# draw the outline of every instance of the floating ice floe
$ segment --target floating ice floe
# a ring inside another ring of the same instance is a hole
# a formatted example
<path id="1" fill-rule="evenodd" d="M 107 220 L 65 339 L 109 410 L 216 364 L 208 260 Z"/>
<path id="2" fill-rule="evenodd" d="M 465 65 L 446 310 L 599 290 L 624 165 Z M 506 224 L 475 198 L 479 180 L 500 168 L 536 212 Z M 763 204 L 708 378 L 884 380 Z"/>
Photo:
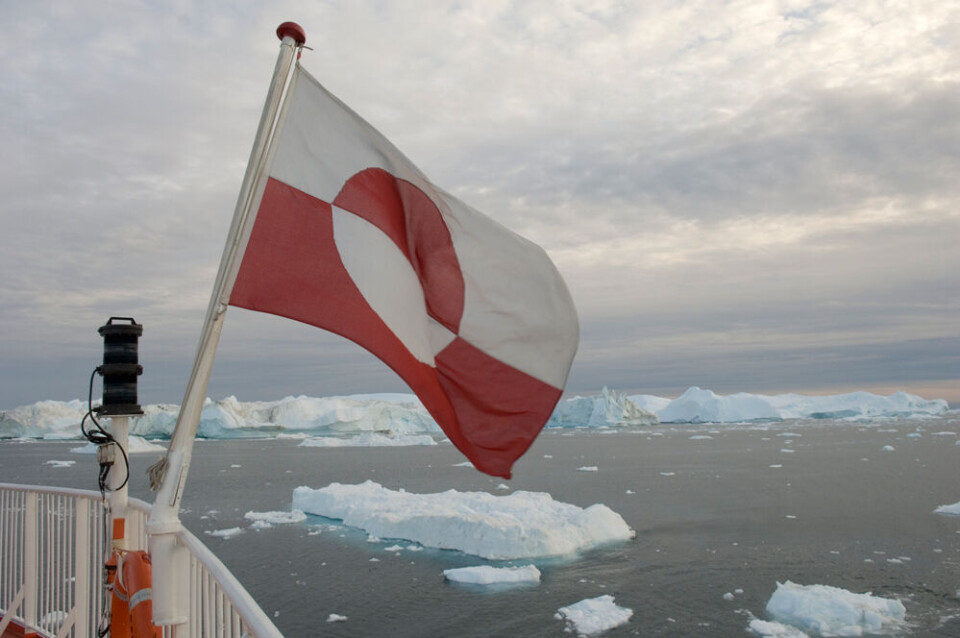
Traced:
<path id="1" fill-rule="evenodd" d="M 576 632 L 578 636 L 594 636 L 613 628 L 627 623 L 634 613 L 631 609 L 616 605 L 614 597 L 610 595 L 604 595 L 591 599 L 586 599 L 572 605 L 559 608 L 556 615 L 557 619 L 566 621 L 569 628 Z"/>
<path id="2" fill-rule="evenodd" d="M 358 435 L 347 437 L 313 437 L 304 439 L 298 447 L 394 447 L 417 446 L 433 446 L 438 444 L 431 435 L 398 435 L 392 436 L 379 433 L 363 433 Z"/>
<path id="3" fill-rule="evenodd" d="M 808 634 L 796 628 L 773 621 L 767 621 L 759 619 L 752 619 L 749 625 L 749 630 L 755 634 L 764 638 L 810 638 Z"/>
<path id="4" fill-rule="evenodd" d="M 520 491 L 498 496 L 483 492 L 459 492 L 455 490 L 432 494 L 420 494 L 389 490 L 371 480 L 358 485 L 332 484 L 319 490 L 301 486 L 294 490 L 292 507 L 307 513 L 342 520 L 346 525 L 359 528 L 378 538 L 410 540 L 426 547 L 456 550 L 494 560 L 507 560 L 539 557 L 572 555 L 606 543 L 631 539 L 636 535 L 619 514 L 601 503 L 584 508 L 556 501 L 547 493 Z"/>
<path id="5" fill-rule="evenodd" d="M 73 466 L 77 462 L 72 460 L 49 460 L 44 463 L 51 466 L 55 468 L 64 468 Z"/>
<path id="6" fill-rule="evenodd" d="M 152 453 L 165 453 L 167 448 L 162 445 L 153 443 L 139 436 L 129 436 L 128 445 L 125 451 L 129 454 Z M 96 454 L 98 446 L 93 443 L 87 443 L 86 445 L 71 449 L 71 453 L 90 454 Z"/>
<path id="7" fill-rule="evenodd" d="M 951 516 L 960 516 L 960 502 L 949 505 L 942 505 L 938 507 L 934 510 L 934 513 Z"/>
<path id="8" fill-rule="evenodd" d="M 234 527 L 225 529 L 208 531 L 204 532 L 208 535 L 221 538 L 227 539 L 235 537 L 243 533 L 243 529 L 239 527 Z"/>
<path id="9" fill-rule="evenodd" d="M 766 612 L 776 623 L 751 622 L 750 629 L 762 636 L 775 636 L 779 638 L 800 637 L 808 633 L 821 636 L 856 636 L 886 634 L 898 631 L 905 626 L 905 607 L 898 599 L 878 597 L 868 593 L 858 594 L 840 588 L 824 585 L 803 586 L 788 581 L 777 585 L 777 589 L 767 603 Z M 804 633 L 791 633 L 785 626 Z"/>
<path id="10" fill-rule="evenodd" d="M 485 565 L 481 566 L 448 569 L 443 572 L 445 578 L 449 581 L 465 584 L 482 585 L 517 585 L 536 584 L 540 582 L 541 572 L 533 565 L 514 567 L 496 567 Z"/>
<path id="11" fill-rule="evenodd" d="M 249 511 L 244 514 L 244 519 L 252 521 L 252 527 L 259 529 L 272 527 L 273 525 L 298 523 L 306 520 L 306 513 L 295 509 L 291 511 L 281 511 L 259 512 Z"/>

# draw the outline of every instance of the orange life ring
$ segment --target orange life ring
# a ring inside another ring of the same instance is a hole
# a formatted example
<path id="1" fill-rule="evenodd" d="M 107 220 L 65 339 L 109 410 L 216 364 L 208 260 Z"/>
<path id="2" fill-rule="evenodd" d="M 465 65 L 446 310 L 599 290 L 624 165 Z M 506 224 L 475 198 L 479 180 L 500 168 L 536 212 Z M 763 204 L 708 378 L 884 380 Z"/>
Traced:
<path id="1" fill-rule="evenodd" d="M 152 624 L 152 568 L 149 556 L 144 550 L 120 554 L 117 576 L 113 584 L 113 596 L 111 612 L 111 638 L 161 638 L 162 630 Z"/>
<path id="2" fill-rule="evenodd" d="M 121 554 L 116 549 L 105 564 L 105 576 L 107 587 L 111 592 L 110 613 L 110 638 L 131 638 L 130 619 L 126 593 L 118 593 L 118 564 L 122 563 Z"/>

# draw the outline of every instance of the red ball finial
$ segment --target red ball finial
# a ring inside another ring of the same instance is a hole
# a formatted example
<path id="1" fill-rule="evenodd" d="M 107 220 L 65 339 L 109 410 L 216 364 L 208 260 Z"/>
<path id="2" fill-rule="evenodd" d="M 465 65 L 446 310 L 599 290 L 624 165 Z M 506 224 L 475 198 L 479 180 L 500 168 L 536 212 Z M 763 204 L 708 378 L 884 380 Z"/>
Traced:
<path id="1" fill-rule="evenodd" d="M 282 41 L 286 37 L 291 37 L 295 42 L 297 46 L 301 46 L 305 44 L 306 40 L 305 32 L 302 27 L 294 22 L 283 22 L 277 29 L 277 36 Z"/>

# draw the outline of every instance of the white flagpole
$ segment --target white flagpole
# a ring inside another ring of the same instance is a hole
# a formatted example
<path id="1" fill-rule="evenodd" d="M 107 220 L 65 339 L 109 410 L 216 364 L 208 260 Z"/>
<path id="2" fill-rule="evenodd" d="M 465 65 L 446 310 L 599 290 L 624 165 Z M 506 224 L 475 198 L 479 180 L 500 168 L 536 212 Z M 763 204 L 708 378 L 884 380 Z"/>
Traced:
<path id="1" fill-rule="evenodd" d="M 178 547 L 176 535 L 181 528 L 179 509 L 194 442 L 227 306 L 237 272 L 244 245 L 254 218 L 253 210 L 258 191 L 262 191 L 267 151 L 276 124 L 282 96 L 298 51 L 305 42 L 304 32 L 298 25 L 289 22 L 281 25 L 276 32 L 281 41 L 280 51 L 237 202 L 234 216 L 209 304 L 193 367 L 166 457 L 150 470 L 152 484 L 159 487 L 147 525 L 153 570 L 153 617 L 155 625 L 181 625 L 187 622 L 189 614 L 184 549 Z"/>

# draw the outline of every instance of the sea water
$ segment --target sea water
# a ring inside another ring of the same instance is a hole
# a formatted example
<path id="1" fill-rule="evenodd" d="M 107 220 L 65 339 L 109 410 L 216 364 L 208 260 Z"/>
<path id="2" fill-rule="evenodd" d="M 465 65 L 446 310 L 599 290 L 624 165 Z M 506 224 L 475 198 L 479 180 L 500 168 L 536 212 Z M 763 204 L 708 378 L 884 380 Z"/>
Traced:
<path id="1" fill-rule="evenodd" d="M 824 585 L 901 600 L 906 607 L 907 636 L 960 636 L 960 518 L 933 514 L 938 506 L 960 502 L 960 417 L 949 415 L 933 419 L 880 419 L 857 422 L 827 420 L 595 430 L 546 430 L 518 463 L 512 481 L 486 476 L 462 464 L 464 458 L 450 445 L 402 448 L 305 448 L 288 439 L 197 442 L 183 500 L 182 521 L 223 560 L 287 637 L 568 636 L 557 609 L 606 594 L 634 612 L 629 622 L 603 634 L 607 636 L 746 636 L 751 618 L 766 619 L 765 606 L 780 582 Z M 633 540 L 611 544 L 578 556 L 500 563 L 456 552 L 423 548 L 400 539 L 375 539 L 332 520 L 309 516 L 301 522 L 260 528 L 245 513 L 290 509 L 293 488 L 368 481 L 411 492 L 484 491 L 502 495 L 519 489 L 551 493 L 554 499 L 584 507 L 601 502 L 620 514 L 637 533 Z M 5 442 L 0 445 L 0 481 L 96 489 L 96 461 L 91 456 L 70 453 L 76 442 Z M 518 565 L 533 563 L 541 572 L 540 584 L 492 588 L 449 583 L 443 570 L 477 565 Z M 151 501 L 144 474 L 155 455 L 134 455 L 130 495 Z M 239 527 L 239 534 L 210 534 Z"/>

